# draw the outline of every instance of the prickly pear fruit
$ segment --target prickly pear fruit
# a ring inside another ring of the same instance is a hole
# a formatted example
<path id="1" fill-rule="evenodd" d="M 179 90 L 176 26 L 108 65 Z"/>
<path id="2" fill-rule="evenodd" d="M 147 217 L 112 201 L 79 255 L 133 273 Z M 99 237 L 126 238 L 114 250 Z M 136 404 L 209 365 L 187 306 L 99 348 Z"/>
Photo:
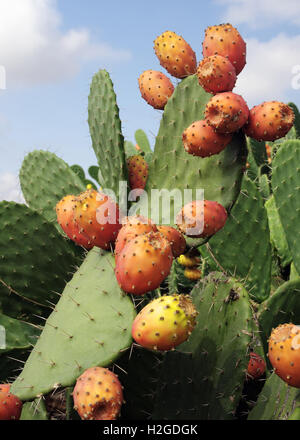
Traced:
<path id="1" fill-rule="evenodd" d="M 152 231 L 157 233 L 157 228 L 155 224 L 151 220 L 144 217 L 140 215 L 125 217 L 122 220 L 122 226 L 118 234 L 115 244 L 115 253 L 116 259 L 124 247 L 129 241 L 138 236 Z"/>
<path id="2" fill-rule="evenodd" d="M 291 107 L 281 102 L 275 101 L 271 101 L 269 102 L 265 102 L 259 105 L 253 107 L 250 111 L 248 121 L 244 128 L 245 133 L 249 136 L 257 140 L 271 141 L 275 141 L 275 140 L 285 136 L 294 124 L 295 115 Z"/>
<path id="3" fill-rule="evenodd" d="M 90 189 L 80 194 L 76 199 L 74 214 L 74 219 L 79 228 L 80 233 L 89 238 L 89 245 L 92 247 L 97 246 L 103 249 L 109 249 L 111 244 L 115 242 L 118 232 L 121 227 L 121 216 L 118 205 L 109 197 L 105 193 L 100 193 L 93 189 Z"/>
<path id="4" fill-rule="evenodd" d="M 193 122 L 182 134 L 182 139 L 185 151 L 190 154 L 195 156 L 206 157 L 217 154 L 223 150 L 228 144 L 232 138 L 232 134 L 225 134 L 217 133 L 214 128 L 209 125 L 206 120 L 201 120 Z"/>
<path id="5" fill-rule="evenodd" d="M 201 277 L 201 270 L 195 267 L 190 267 L 192 268 L 186 268 L 184 271 L 184 276 L 189 279 L 195 281 L 200 279 Z"/>
<path id="6" fill-rule="evenodd" d="M 123 395 L 122 386 L 117 376 L 106 368 L 98 367 L 93 367 L 88 369 L 78 378 L 73 392 L 74 406 L 75 409 L 83 420 L 114 420 L 119 416 L 123 400 Z"/>
<path id="7" fill-rule="evenodd" d="M 225 225 L 227 218 L 227 212 L 223 206 L 215 201 L 203 200 L 205 201 L 196 200 L 185 205 L 178 214 L 176 218 L 176 222 L 178 227 L 183 234 L 196 238 L 205 238 L 213 235 Z"/>
<path id="8" fill-rule="evenodd" d="M 196 266 L 198 266 L 200 263 L 201 262 L 200 257 L 187 254 L 186 255 L 182 254 L 177 259 L 178 263 L 183 266 L 186 267 L 190 268 Z"/>
<path id="9" fill-rule="evenodd" d="M 57 221 L 63 230 L 67 235 L 71 239 L 79 245 L 83 246 L 84 248 L 89 249 L 93 247 L 92 243 L 91 243 L 89 238 L 84 233 L 80 232 L 80 228 L 74 219 L 74 213 L 76 202 L 76 197 L 72 195 L 68 195 L 58 202 L 56 206 Z"/>
<path id="10" fill-rule="evenodd" d="M 247 369 L 247 376 L 252 379 L 257 379 L 261 377 L 264 373 L 266 369 L 266 365 L 265 362 L 261 356 L 253 352 L 250 353 L 250 358 Z"/>
<path id="11" fill-rule="evenodd" d="M 140 155 L 135 155 L 127 158 L 127 165 L 129 178 L 130 190 L 140 190 L 142 191 L 145 187 L 147 181 L 148 173 L 148 165 L 144 158 Z M 139 196 L 139 192 L 135 195 Z"/>
<path id="12" fill-rule="evenodd" d="M 272 330 L 268 343 L 268 356 L 276 374 L 284 381 L 293 387 L 300 388 L 300 326 L 289 323 L 280 325 Z"/>
<path id="13" fill-rule="evenodd" d="M 168 226 L 160 225 L 162 226 L 157 226 L 158 231 L 168 240 L 171 246 L 172 252 L 175 259 L 177 257 L 184 252 L 186 248 L 186 241 L 183 235 L 179 231 L 172 227 Z"/>
<path id="14" fill-rule="evenodd" d="M 230 23 L 207 27 L 205 31 L 205 37 L 202 44 L 203 52 L 203 57 L 206 57 L 214 55 L 220 55 L 228 59 L 234 67 L 237 75 L 242 71 L 246 63 L 246 44 L 238 31 Z"/>
<path id="15" fill-rule="evenodd" d="M 138 80 L 139 84 L 140 91 L 143 97 L 147 103 L 156 109 L 163 110 L 169 98 L 172 94 L 174 90 L 174 86 L 166 75 L 158 71 L 152 70 L 145 70 L 140 76 Z"/>
<path id="16" fill-rule="evenodd" d="M 165 351 L 170 350 L 187 340 L 194 328 L 196 321 L 197 312 L 189 296 L 182 295 L 171 295 L 163 296 L 152 301 L 145 307 L 141 311 L 136 317 L 132 326 L 132 337 L 137 343 L 147 349 Z"/>
<path id="17" fill-rule="evenodd" d="M 218 55 L 213 55 L 203 59 L 199 64 L 197 70 L 197 75 L 199 83 L 208 93 L 216 94 L 221 92 L 232 91 L 235 85 L 236 81 L 236 72 L 234 67 L 230 61 L 226 58 L 222 56 Z"/>
<path id="18" fill-rule="evenodd" d="M 196 71 L 197 66 L 195 53 L 187 42 L 182 37 L 171 31 L 166 31 L 156 38 L 154 42 L 154 49 L 161 65 L 173 76 L 177 78 L 182 78 L 194 74 Z"/>
<path id="19" fill-rule="evenodd" d="M 237 131 L 246 124 L 249 116 L 249 110 L 247 104 L 241 96 L 232 92 L 223 92 L 212 97 L 206 106 L 205 113 L 206 122 L 213 127 L 218 133 L 232 133 Z"/>
<path id="20" fill-rule="evenodd" d="M 116 266 L 115 270 L 116 278 L 120 286 L 125 292 L 137 295 L 141 295 L 149 291 L 156 289 L 169 274 L 172 264 L 173 257 L 171 247 L 168 241 L 163 235 L 158 232 L 149 232 L 149 233 L 141 235 L 128 242 L 116 259 Z"/>
<path id="21" fill-rule="evenodd" d="M 10 384 L 0 384 L 0 420 L 19 420 L 21 414 L 22 408 L 22 401 L 16 396 L 10 393 Z"/>

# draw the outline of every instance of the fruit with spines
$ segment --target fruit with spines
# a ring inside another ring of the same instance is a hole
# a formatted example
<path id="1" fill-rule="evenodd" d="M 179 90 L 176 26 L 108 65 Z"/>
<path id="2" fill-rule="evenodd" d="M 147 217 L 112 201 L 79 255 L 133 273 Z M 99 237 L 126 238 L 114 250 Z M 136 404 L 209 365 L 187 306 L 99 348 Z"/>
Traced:
<path id="1" fill-rule="evenodd" d="M 295 117 L 293 110 L 286 103 L 275 101 L 269 101 L 253 107 L 250 111 L 248 121 L 244 128 L 245 134 L 254 139 L 261 141 L 274 141 L 285 136 L 293 126 Z"/>
<path id="2" fill-rule="evenodd" d="M 215 129 L 208 124 L 206 120 L 200 120 L 194 122 L 188 127 L 183 131 L 182 138 L 184 148 L 186 152 L 192 155 L 202 157 L 202 158 L 211 156 L 212 155 L 220 153 L 232 140 L 232 134 L 225 134 L 217 133 Z"/>
<path id="3" fill-rule="evenodd" d="M 79 229 L 79 233 L 88 239 L 89 248 L 97 246 L 103 249 L 109 249 L 111 244 L 115 242 L 118 232 L 121 227 L 121 223 L 120 220 L 122 216 L 117 205 L 110 197 L 103 193 L 97 192 L 93 188 L 82 193 L 76 198 L 74 210 L 74 221 Z"/>
<path id="4" fill-rule="evenodd" d="M 257 379 L 261 377 L 265 372 L 266 368 L 266 364 L 263 358 L 258 354 L 257 353 L 251 352 L 250 354 L 250 358 L 247 369 L 247 377 L 251 378 L 252 379 Z"/>
<path id="5" fill-rule="evenodd" d="M 199 64 L 197 70 L 197 75 L 199 83 L 204 89 L 206 92 L 214 94 L 222 92 L 230 91 L 234 88 L 236 81 L 236 72 L 234 67 L 230 61 L 226 58 L 222 56 L 218 55 L 213 55 L 203 59 Z"/>
<path id="6" fill-rule="evenodd" d="M 21 414 L 22 408 L 22 401 L 16 396 L 10 393 L 10 384 L 0 384 L 0 420 L 19 420 Z"/>
<path id="7" fill-rule="evenodd" d="M 185 235 L 196 238 L 205 238 L 211 236 L 224 227 L 227 219 L 227 212 L 223 206 L 216 201 L 204 200 L 196 200 L 185 205 L 177 215 L 176 222 L 179 229 Z"/>
<path id="8" fill-rule="evenodd" d="M 173 258 L 171 246 L 166 238 L 158 232 L 149 232 L 149 233 L 141 235 L 128 242 L 116 259 L 116 266 L 115 270 L 116 278 L 120 286 L 125 292 L 137 295 L 142 295 L 157 288 L 169 274 L 171 269 Z"/>
<path id="9" fill-rule="evenodd" d="M 74 219 L 74 212 L 76 204 L 76 197 L 72 195 L 68 195 L 57 203 L 56 208 L 57 220 L 59 224 L 68 237 L 78 244 L 82 246 L 87 249 L 90 249 L 92 246 L 89 239 L 85 234 L 81 233 L 78 225 Z"/>
<path id="10" fill-rule="evenodd" d="M 161 65 L 173 76 L 177 78 L 182 78 L 194 74 L 196 71 L 197 66 L 195 53 L 187 42 L 182 37 L 171 31 L 166 31 L 156 38 L 154 42 L 154 49 Z"/>
<path id="11" fill-rule="evenodd" d="M 181 294 L 177 295 L 168 295 L 155 299 L 142 309 L 135 319 L 132 326 L 132 337 L 137 343 L 147 349 L 165 351 L 173 349 L 180 344 L 187 340 L 193 329 L 196 323 L 197 312 L 195 307 L 189 296 Z"/>
<path id="12" fill-rule="evenodd" d="M 237 75 L 242 71 L 246 63 L 246 44 L 238 31 L 231 24 L 227 23 L 206 28 L 204 40 L 202 44 L 203 53 L 203 57 L 206 57 L 214 55 L 220 55 L 228 59 L 234 67 Z"/>
<path id="13" fill-rule="evenodd" d="M 161 226 L 157 226 L 157 230 L 163 235 L 166 237 L 169 242 L 171 246 L 172 251 L 174 258 L 178 257 L 180 255 L 185 251 L 186 247 L 186 241 L 182 233 L 176 229 L 172 227 L 164 225 L 159 225 Z"/>
<path id="14" fill-rule="evenodd" d="M 120 414 L 121 407 L 123 403 L 123 393 L 122 386 L 117 376 L 107 368 L 99 367 L 92 367 L 88 369 L 78 378 L 73 392 L 74 408 L 83 420 L 116 420 Z"/>
<path id="15" fill-rule="evenodd" d="M 249 109 L 244 99 L 239 95 L 232 92 L 223 92 L 217 94 L 210 99 L 206 106 L 205 113 L 206 122 L 213 127 L 218 133 L 232 133 L 237 131 L 245 125 L 249 116 Z"/>
<path id="16" fill-rule="evenodd" d="M 136 197 L 144 190 L 147 180 L 148 174 L 148 165 L 144 158 L 140 155 L 135 155 L 127 158 L 127 164 L 129 180 L 130 188 L 132 190 L 136 190 Z"/>
<path id="17" fill-rule="evenodd" d="M 128 242 L 133 239 L 140 235 L 153 231 L 153 232 L 157 232 L 157 228 L 155 224 L 149 219 L 140 215 L 133 216 L 129 216 L 122 219 L 122 226 L 118 234 L 115 244 L 115 257 L 117 257 Z"/>
<path id="18" fill-rule="evenodd" d="M 300 326 L 289 323 L 286 324 L 282 324 L 272 330 L 268 343 L 268 356 L 276 374 L 289 385 L 300 389 Z"/>
<path id="19" fill-rule="evenodd" d="M 174 90 L 174 87 L 169 78 L 161 72 L 153 70 L 146 70 L 140 75 L 138 80 L 140 92 L 145 101 L 155 109 L 163 110 L 169 98 L 172 94 Z"/>

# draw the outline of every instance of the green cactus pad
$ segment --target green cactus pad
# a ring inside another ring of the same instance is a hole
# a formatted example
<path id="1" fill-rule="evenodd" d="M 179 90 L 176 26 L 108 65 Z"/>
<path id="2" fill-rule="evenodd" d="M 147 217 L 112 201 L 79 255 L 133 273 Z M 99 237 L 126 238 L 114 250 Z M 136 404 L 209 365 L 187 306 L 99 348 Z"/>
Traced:
<path id="1" fill-rule="evenodd" d="M 142 129 L 138 129 L 135 133 L 135 138 L 136 142 L 141 149 L 144 153 L 148 153 L 152 152 L 148 138 L 146 134 Z"/>
<path id="2" fill-rule="evenodd" d="M 273 162 L 272 181 L 272 186 L 276 205 L 282 225 L 284 230 L 291 255 L 297 271 L 300 274 L 300 229 L 299 225 L 300 213 L 300 140 L 292 140 L 284 142 L 276 154 Z"/>
<path id="3" fill-rule="evenodd" d="M 249 359 L 249 348 L 252 338 L 252 314 L 247 292 L 239 282 L 220 273 L 212 273 L 200 282 L 194 288 L 191 295 L 198 312 L 197 324 L 188 341 L 176 348 L 181 352 L 167 352 L 161 370 L 161 374 L 157 389 L 156 402 L 153 419 L 181 419 L 185 420 L 196 419 L 200 420 L 209 419 L 232 419 L 238 402 L 241 396 L 243 383 Z"/>
<path id="4" fill-rule="evenodd" d="M 94 75 L 91 86 L 90 91 L 88 107 L 88 119 L 93 148 L 95 152 L 103 179 L 100 183 L 106 188 L 113 190 L 118 197 L 119 191 L 119 181 L 127 181 L 127 170 L 125 158 L 124 143 L 124 139 L 121 130 L 121 122 L 119 116 L 119 110 L 116 101 L 116 97 L 109 74 L 104 70 L 100 70 Z"/>
<path id="5" fill-rule="evenodd" d="M 63 160 L 59 158 L 54 154 L 47 151 L 37 150 L 28 154 L 24 160 L 19 174 L 21 187 L 25 199 L 27 203 L 32 209 L 36 210 L 44 216 L 48 221 L 56 223 L 56 218 L 55 205 L 65 196 L 71 194 L 77 195 L 86 189 L 84 184 L 81 180 Z"/>
<path id="6" fill-rule="evenodd" d="M 240 132 L 234 135 L 232 142 L 220 153 L 206 158 L 194 157 L 185 152 L 182 141 L 182 133 L 191 123 L 204 118 L 205 107 L 211 96 L 202 89 L 198 82 L 196 75 L 191 75 L 179 83 L 165 107 L 156 141 L 153 159 L 149 167 L 149 176 L 146 186 L 146 190 L 150 199 L 150 189 L 174 191 L 179 190 L 179 198 L 171 198 L 170 219 L 167 212 L 165 216 L 157 206 L 153 207 L 148 214 L 157 224 L 174 224 L 174 217 L 182 207 L 184 203 L 184 190 L 193 190 L 192 199 L 196 197 L 195 189 L 204 189 L 204 199 L 220 202 L 226 209 L 230 209 L 234 203 L 239 193 L 243 169 L 245 165 L 247 152 L 244 135 Z M 135 208 L 146 215 L 145 210 L 146 200 L 142 198 Z"/>
<path id="7" fill-rule="evenodd" d="M 265 301 L 260 305 L 258 317 L 261 328 L 263 332 L 261 335 L 266 349 L 267 351 L 267 340 L 271 334 L 272 328 L 274 328 L 281 324 L 291 322 L 297 325 L 300 324 L 300 276 L 298 278 L 292 281 L 288 281 L 283 284 Z"/>
<path id="8" fill-rule="evenodd" d="M 61 293 L 66 283 L 71 277 L 72 273 L 80 260 L 75 254 L 73 247 L 69 245 L 68 241 L 63 239 L 53 224 L 49 223 L 43 216 L 24 205 L 4 201 L 0 203 L 0 308 L 5 314 L 11 315 L 13 301 L 17 305 L 24 298 L 30 302 L 34 308 L 36 305 L 46 307 L 49 311 L 52 303 L 57 303 L 58 297 L 56 292 Z"/>
<path id="9" fill-rule="evenodd" d="M 252 298 L 259 302 L 263 301 L 269 296 L 271 280 L 271 255 L 270 236 L 267 215 L 262 198 L 256 186 L 250 179 L 245 177 L 243 181 L 242 189 L 239 197 L 232 210 L 224 228 L 214 235 L 206 246 L 201 246 L 199 249 L 202 255 L 208 258 L 211 263 L 213 269 L 223 270 L 231 275 L 244 279 L 245 285 L 249 292 Z"/>
<path id="10" fill-rule="evenodd" d="M 293 109 L 295 116 L 294 126 L 297 138 L 300 138 L 300 115 L 299 111 L 297 107 L 294 103 L 291 102 L 287 104 Z"/>
<path id="11" fill-rule="evenodd" d="M 91 166 L 88 168 L 88 172 L 91 177 L 98 183 L 100 183 L 98 179 L 99 167 L 97 166 Z"/>
<path id="12" fill-rule="evenodd" d="M 281 222 L 275 203 L 274 196 L 272 195 L 265 204 L 265 207 L 267 211 L 269 227 L 270 229 L 270 236 L 271 242 L 277 251 L 283 267 L 287 265 L 291 262 L 292 258 L 289 249 L 285 234 Z"/>
<path id="13" fill-rule="evenodd" d="M 131 327 L 136 312 L 129 296 L 124 296 L 117 283 L 114 273 L 114 258 L 111 254 L 94 247 L 88 254 L 82 265 L 71 281 L 67 285 L 55 309 L 45 323 L 45 327 L 21 374 L 14 383 L 11 390 L 23 400 L 31 400 L 41 394 L 47 393 L 53 389 L 73 385 L 78 377 L 88 368 L 94 366 L 109 366 L 131 343 Z"/>
<path id="14" fill-rule="evenodd" d="M 84 182 L 85 178 L 85 173 L 83 169 L 80 165 L 75 164 L 75 165 L 70 166 L 70 167 L 75 174 L 79 177 L 82 182 Z"/>
<path id="15" fill-rule="evenodd" d="M 37 336 L 40 334 L 40 330 L 35 326 L 29 324 L 29 323 L 14 319 L 0 313 L 0 327 L 3 327 L 5 331 L 5 348 L 0 348 L 0 355 L 17 349 L 22 350 L 30 349 L 35 344 Z"/>
<path id="16" fill-rule="evenodd" d="M 300 394 L 299 389 L 289 386 L 274 373 L 267 379 L 267 380 L 259 396 L 256 404 L 250 413 L 249 412 L 248 420 L 285 420 L 289 418 L 293 412 L 295 407 L 300 405 Z"/>
<path id="17" fill-rule="evenodd" d="M 256 140 L 249 137 L 247 137 L 247 145 L 248 149 L 252 154 L 256 164 L 258 168 L 259 167 L 263 165 L 268 165 L 268 159 L 266 150 L 266 146 L 264 141 L 262 142 Z"/>
<path id="18" fill-rule="evenodd" d="M 42 397 L 31 402 L 27 402 L 23 404 L 22 408 L 22 412 L 20 418 L 20 420 L 48 420 L 48 416 L 45 403 Z"/>

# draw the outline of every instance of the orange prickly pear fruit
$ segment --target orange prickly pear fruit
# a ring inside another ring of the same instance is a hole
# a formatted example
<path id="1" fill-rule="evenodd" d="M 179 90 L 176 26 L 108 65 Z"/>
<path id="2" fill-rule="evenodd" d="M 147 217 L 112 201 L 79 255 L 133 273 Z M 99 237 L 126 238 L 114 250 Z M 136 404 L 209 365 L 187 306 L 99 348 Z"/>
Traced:
<path id="1" fill-rule="evenodd" d="M 230 61 L 226 58 L 222 56 L 218 55 L 213 55 L 203 59 L 199 64 L 197 70 L 197 75 L 199 83 L 204 89 L 206 92 L 214 94 L 222 92 L 230 91 L 234 88 L 236 81 L 236 72 L 234 67 Z"/>
<path id="2" fill-rule="evenodd" d="M 205 200 L 201 201 L 193 201 L 185 205 L 178 214 L 176 218 L 176 222 L 179 229 L 183 234 L 196 238 L 205 238 L 213 235 L 225 225 L 227 218 L 227 213 L 224 207 L 220 204 L 214 201 Z"/>
<path id="3" fill-rule="evenodd" d="M 118 255 L 116 259 L 116 266 L 115 270 L 116 278 L 120 286 L 125 292 L 137 295 L 141 295 L 152 290 L 156 289 L 169 274 L 171 269 L 173 258 L 171 247 L 167 239 L 160 232 L 148 232 L 150 233 L 140 235 L 129 241 Z"/>
<path id="4" fill-rule="evenodd" d="M 144 158 L 140 155 L 135 155 L 127 158 L 127 165 L 129 178 L 130 190 L 144 190 L 147 181 L 148 173 L 148 165 Z"/>
<path id="5" fill-rule="evenodd" d="M 220 55 L 228 59 L 234 67 L 237 75 L 242 71 L 246 63 L 246 44 L 245 42 L 237 30 L 230 23 L 207 27 L 205 31 L 205 37 L 202 44 L 203 52 L 203 57 L 206 57 L 214 55 Z"/>
<path id="6" fill-rule="evenodd" d="M 266 364 L 262 357 L 259 355 L 253 352 L 250 353 L 250 358 L 247 369 L 247 375 L 251 378 L 253 379 L 257 379 L 263 375 L 266 369 Z"/>
<path id="7" fill-rule="evenodd" d="M 293 387 L 300 388 L 300 326 L 289 323 L 280 325 L 272 330 L 268 343 L 268 356 L 276 374 L 284 381 Z"/>
<path id="8" fill-rule="evenodd" d="M 108 369 L 100 367 L 93 367 L 88 369 L 78 378 L 73 391 L 74 408 L 75 408 L 82 420 L 116 420 L 119 415 L 123 401 L 123 395 L 122 386 L 117 376 Z"/>
<path id="9" fill-rule="evenodd" d="M 161 65 L 173 76 L 177 78 L 182 78 L 194 74 L 197 68 L 196 56 L 195 53 L 190 46 L 182 37 L 171 31 L 166 31 L 156 38 L 154 42 L 154 49 Z"/>
<path id="10" fill-rule="evenodd" d="M 245 133 L 250 137 L 260 141 L 274 141 L 285 136 L 294 124 L 295 115 L 291 107 L 281 102 L 275 101 L 265 102 L 259 105 L 253 107 L 250 111 L 248 121 L 244 128 Z"/>
<path id="11" fill-rule="evenodd" d="M 156 109 L 163 110 L 169 98 L 173 93 L 174 89 L 173 85 L 167 76 L 162 73 L 158 71 L 152 70 L 145 70 L 140 76 L 138 80 L 139 84 L 140 91 L 143 97 L 147 103 Z"/>
<path id="12" fill-rule="evenodd" d="M 0 384 L 0 420 L 19 420 L 21 414 L 22 408 L 22 401 L 16 396 L 10 393 L 10 384 Z"/>
<path id="13" fill-rule="evenodd" d="M 171 246 L 172 251 L 173 255 L 175 258 L 177 257 L 185 251 L 186 247 L 186 241 L 184 237 L 181 232 L 174 228 L 173 227 L 161 225 L 162 226 L 157 226 L 158 231 L 167 238 Z"/>

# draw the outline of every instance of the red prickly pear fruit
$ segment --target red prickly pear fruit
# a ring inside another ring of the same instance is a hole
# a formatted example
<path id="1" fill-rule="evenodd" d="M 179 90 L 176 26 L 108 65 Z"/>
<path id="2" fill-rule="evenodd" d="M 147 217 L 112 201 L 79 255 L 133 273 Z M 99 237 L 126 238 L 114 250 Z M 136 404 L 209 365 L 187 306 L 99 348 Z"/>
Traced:
<path id="1" fill-rule="evenodd" d="M 190 46 L 182 37 L 171 31 L 166 31 L 156 38 L 154 42 L 154 49 L 161 65 L 173 76 L 177 78 L 182 78 L 194 74 L 197 68 L 196 56 L 195 53 Z"/>
<path id="2" fill-rule="evenodd" d="M 291 107 L 281 102 L 275 101 L 268 102 L 265 102 L 259 105 L 253 107 L 250 111 L 248 121 L 244 128 L 246 135 L 260 141 L 274 141 L 285 136 L 294 124 L 295 115 Z"/>
<path id="3" fill-rule="evenodd" d="M 300 389 L 300 326 L 289 323 L 279 325 L 279 326 L 272 330 L 268 343 L 268 356 L 276 374 L 289 385 Z"/>
<path id="4" fill-rule="evenodd" d="M 239 95 L 232 92 L 223 92 L 212 97 L 206 106 L 205 113 L 206 122 L 213 127 L 218 133 L 233 133 L 237 131 L 246 124 L 249 116 L 249 109 L 243 98 Z"/>
<path id="5" fill-rule="evenodd" d="M 205 238 L 213 235 L 222 228 L 224 227 L 227 219 L 227 212 L 223 206 L 215 201 L 203 200 L 205 201 L 196 200 L 185 205 L 178 214 L 176 218 L 176 222 L 179 229 L 183 234 L 196 238 Z"/>
<path id="6" fill-rule="evenodd" d="M 202 44 L 203 52 L 203 57 L 206 57 L 214 55 L 220 55 L 228 59 L 234 67 L 237 75 L 242 71 L 246 63 L 246 44 L 238 31 L 230 23 L 208 27 L 205 31 L 205 37 Z"/>
<path id="7" fill-rule="evenodd" d="M 250 358 L 247 369 L 247 376 L 252 379 L 257 379 L 261 377 L 265 372 L 266 368 L 266 364 L 263 358 L 259 355 L 253 352 L 250 353 Z"/>
<path id="8" fill-rule="evenodd" d="M 234 88 L 236 81 L 236 72 L 234 67 L 230 61 L 226 58 L 222 56 L 218 55 L 213 55 L 203 59 L 199 64 L 197 70 L 197 75 L 199 83 L 204 89 L 206 92 L 214 94 L 222 92 L 230 91 Z"/>
<path id="9" fill-rule="evenodd" d="M 74 408 L 83 420 L 116 420 L 119 415 L 123 401 L 123 395 L 122 386 L 117 376 L 106 368 L 98 367 L 93 367 L 88 369 L 78 378 L 75 386 L 73 392 Z"/>
<path id="10" fill-rule="evenodd" d="M 149 233 L 141 235 L 128 242 L 116 259 L 116 266 L 115 270 L 116 278 L 120 286 L 125 292 L 137 295 L 141 295 L 152 290 L 156 289 L 169 274 L 171 269 L 173 259 L 171 247 L 168 241 L 163 235 L 158 232 L 149 232 Z"/>
<path id="11" fill-rule="evenodd" d="M 147 349 L 165 351 L 173 349 L 180 344 L 187 340 L 195 326 L 197 313 L 196 309 L 189 296 L 180 294 L 163 296 L 152 301 L 145 307 L 140 312 L 136 317 L 132 326 L 132 337 L 138 344 Z"/>
<path id="12" fill-rule="evenodd" d="M 147 181 L 148 173 L 148 165 L 144 158 L 140 155 L 135 155 L 127 158 L 127 164 L 129 179 L 130 189 L 133 190 L 144 190 Z M 137 192 L 136 195 L 137 196 L 141 193 Z"/>
<path id="13" fill-rule="evenodd" d="M 124 247 L 129 241 L 138 236 L 152 231 L 157 233 L 157 228 L 155 224 L 151 220 L 144 217 L 140 215 L 125 217 L 122 220 L 122 226 L 118 234 L 115 244 L 115 253 L 116 259 Z"/>
<path id="14" fill-rule="evenodd" d="M 79 245 L 83 246 L 84 248 L 88 249 L 92 248 L 89 237 L 85 236 L 85 234 L 79 232 L 79 227 L 74 219 L 74 213 L 76 202 L 76 197 L 72 195 L 68 195 L 58 202 L 56 206 L 57 221 L 67 236 Z"/>
<path id="15" fill-rule="evenodd" d="M 165 226 L 164 225 L 160 226 L 157 226 L 157 230 L 168 240 L 171 246 L 172 251 L 174 258 L 176 258 L 184 252 L 186 248 L 186 241 L 184 237 L 181 232 L 174 228 L 169 226 Z"/>
<path id="16" fill-rule="evenodd" d="M 0 384 L 0 420 L 19 420 L 21 414 L 22 408 L 22 401 L 16 396 L 10 393 L 10 384 Z"/>
<path id="17" fill-rule="evenodd" d="M 196 156 L 202 157 L 202 158 L 211 156 L 212 155 L 220 153 L 228 144 L 232 139 L 232 134 L 225 134 L 217 133 L 214 128 L 209 125 L 206 120 L 194 121 L 182 134 L 182 139 L 185 151 L 190 154 Z"/>
<path id="18" fill-rule="evenodd" d="M 163 110 L 168 100 L 173 93 L 174 89 L 173 85 L 167 76 L 162 73 L 158 71 L 152 70 L 145 70 L 140 76 L 138 80 L 139 84 L 139 88 L 142 96 L 149 105 L 156 109 Z"/>
<path id="19" fill-rule="evenodd" d="M 110 248 L 111 243 L 115 242 L 118 232 L 121 227 L 120 219 L 121 215 L 118 205 L 109 197 L 105 193 L 100 193 L 93 189 L 90 189 L 80 194 L 76 199 L 74 214 L 74 219 L 79 228 L 79 233 L 89 238 L 89 247 L 96 246 L 106 250 Z"/>

